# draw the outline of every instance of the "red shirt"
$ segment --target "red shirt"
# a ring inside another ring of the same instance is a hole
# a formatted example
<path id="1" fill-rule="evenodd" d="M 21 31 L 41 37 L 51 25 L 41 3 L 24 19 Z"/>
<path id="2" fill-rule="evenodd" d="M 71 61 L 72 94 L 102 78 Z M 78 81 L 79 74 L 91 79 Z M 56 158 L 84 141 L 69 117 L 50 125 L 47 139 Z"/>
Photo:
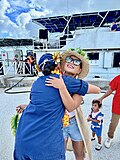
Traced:
<path id="1" fill-rule="evenodd" d="M 119 114 L 120 116 L 120 75 L 117 76 L 111 81 L 109 85 L 110 85 L 112 91 L 115 91 L 115 94 L 113 98 L 112 107 L 112 112 L 116 114 Z"/>

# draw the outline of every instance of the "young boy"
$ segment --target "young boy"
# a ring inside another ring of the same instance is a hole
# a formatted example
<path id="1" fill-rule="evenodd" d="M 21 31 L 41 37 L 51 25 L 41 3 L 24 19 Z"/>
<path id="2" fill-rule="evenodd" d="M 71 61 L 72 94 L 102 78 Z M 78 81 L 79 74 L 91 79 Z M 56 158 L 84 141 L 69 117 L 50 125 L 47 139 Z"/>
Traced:
<path id="1" fill-rule="evenodd" d="M 101 101 L 95 100 L 93 100 L 92 103 L 92 110 L 90 115 L 89 115 L 87 120 L 90 121 L 91 121 L 92 138 L 91 140 L 93 140 L 91 141 L 95 140 L 95 135 L 97 136 L 98 142 L 97 146 L 94 148 L 99 151 L 99 149 L 100 151 L 102 147 L 101 140 L 102 129 L 103 117 L 104 116 L 102 112 L 100 112 L 100 109 L 102 105 L 100 102 Z"/>

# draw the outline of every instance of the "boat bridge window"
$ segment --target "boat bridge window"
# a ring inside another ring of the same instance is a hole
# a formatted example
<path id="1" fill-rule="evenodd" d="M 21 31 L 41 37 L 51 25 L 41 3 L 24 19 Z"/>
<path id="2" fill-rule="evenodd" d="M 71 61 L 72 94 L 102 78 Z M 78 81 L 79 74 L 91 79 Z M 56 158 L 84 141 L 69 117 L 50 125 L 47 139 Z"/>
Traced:
<path id="1" fill-rule="evenodd" d="M 89 60 L 99 60 L 99 53 L 97 52 L 95 53 L 87 53 L 87 55 L 89 58 Z"/>
<path id="2" fill-rule="evenodd" d="M 114 55 L 113 63 L 113 67 L 120 67 L 120 52 L 115 52 Z"/>

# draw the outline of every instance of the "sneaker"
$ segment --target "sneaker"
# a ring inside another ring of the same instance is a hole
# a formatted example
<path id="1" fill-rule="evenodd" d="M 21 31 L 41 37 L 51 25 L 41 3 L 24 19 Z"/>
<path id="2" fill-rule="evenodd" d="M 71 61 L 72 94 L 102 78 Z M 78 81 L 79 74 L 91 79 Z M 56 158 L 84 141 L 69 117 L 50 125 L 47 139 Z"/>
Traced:
<path id="1" fill-rule="evenodd" d="M 100 151 L 102 147 L 102 146 L 103 145 L 98 143 L 95 148 L 97 151 Z"/>
<path id="2" fill-rule="evenodd" d="M 93 137 L 92 136 L 91 141 L 94 141 L 95 139 L 95 137 Z"/>
<path id="3" fill-rule="evenodd" d="M 106 148 L 110 148 L 112 140 L 112 139 L 108 137 L 107 139 L 106 139 L 104 144 Z"/>

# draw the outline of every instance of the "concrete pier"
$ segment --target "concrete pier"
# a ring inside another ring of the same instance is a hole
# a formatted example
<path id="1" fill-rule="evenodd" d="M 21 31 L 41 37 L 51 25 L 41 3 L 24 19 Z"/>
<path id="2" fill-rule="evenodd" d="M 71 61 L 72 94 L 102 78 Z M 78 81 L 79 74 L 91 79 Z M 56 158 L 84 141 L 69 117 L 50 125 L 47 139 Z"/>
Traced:
<path id="1" fill-rule="evenodd" d="M 0 146 L 0 160 L 13 160 L 13 153 L 15 140 L 13 135 L 12 134 L 10 126 L 10 121 L 12 116 L 16 113 L 15 109 L 17 105 L 22 104 L 27 104 L 29 101 L 29 93 L 17 94 L 12 94 L 12 95 L 4 93 L 4 89 L 0 89 L 0 114 L 0 123 L 1 121 L 0 130 L 1 135 Z M 110 96 L 104 100 L 102 108 L 102 112 L 104 113 L 103 132 L 102 137 L 102 142 L 103 146 L 101 151 L 96 151 L 95 148 L 96 143 L 97 145 L 97 140 L 93 141 L 92 144 L 92 152 L 93 156 L 92 160 L 118 160 L 120 159 L 120 155 L 119 151 L 120 147 L 120 135 L 119 137 L 120 131 L 120 122 L 116 130 L 114 139 L 112 145 L 110 149 L 106 149 L 104 146 L 104 142 L 106 138 L 109 125 L 111 116 L 111 107 L 113 95 L 112 95 Z M 86 117 L 87 117 L 91 110 L 91 101 L 100 97 L 102 94 L 97 95 L 92 94 L 88 94 L 82 98 L 84 98 L 84 103 L 82 106 L 83 111 Z M 66 160 L 75 160 L 73 152 L 67 152 L 66 155 L 67 156 Z M 26 90 L 30 90 L 30 88 L 26 87 L 19 87 L 14 89 L 15 91 Z"/>
<path id="2" fill-rule="evenodd" d="M 21 87 L 28 87 L 32 85 L 32 83 L 39 77 L 26 77 L 20 76 L 22 77 L 11 77 L 5 78 L 1 77 L 0 81 L 0 85 L 1 89 L 3 87 L 10 87 L 16 84 L 17 83 L 19 84 L 16 86 Z M 102 89 L 108 89 L 110 80 L 109 79 L 94 78 L 90 79 L 86 79 L 84 80 L 91 84 L 93 84 L 101 88 Z"/>

